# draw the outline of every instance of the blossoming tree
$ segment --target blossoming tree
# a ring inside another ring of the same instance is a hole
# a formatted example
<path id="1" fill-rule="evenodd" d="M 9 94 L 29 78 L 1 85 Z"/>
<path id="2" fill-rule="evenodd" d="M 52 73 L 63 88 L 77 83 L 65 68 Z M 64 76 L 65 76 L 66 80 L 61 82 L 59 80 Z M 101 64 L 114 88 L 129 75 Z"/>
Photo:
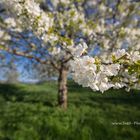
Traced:
<path id="1" fill-rule="evenodd" d="M 49 3 L 44 9 L 39 4 L 33 0 L 3 0 L 3 3 L 7 11 L 5 16 L 1 16 L 2 23 L 0 24 L 1 34 L 0 50 L 8 52 L 19 56 L 23 56 L 35 60 L 40 63 L 47 65 L 51 65 L 59 74 L 58 81 L 58 101 L 59 105 L 65 108 L 67 107 L 67 75 L 69 71 L 72 72 L 73 79 L 78 83 L 86 87 L 90 87 L 94 90 L 103 92 L 111 88 L 120 88 L 125 87 L 129 90 L 131 88 L 138 88 L 140 80 L 140 58 L 139 49 L 140 51 L 139 39 L 140 35 L 139 22 L 137 18 L 139 6 L 140 4 L 132 1 L 126 0 L 126 2 L 120 0 L 109 2 L 110 1 L 87 0 L 89 1 L 81 0 L 66 0 L 68 1 L 60 0 L 51 0 L 51 7 Z M 33 34 L 37 36 L 41 42 L 40 46 L 30 42 L 30 39 Z M 24 39 L 28 44 L 24 47 L 16 43 L 20 38 Z M 96 47 L 100 49 L 98 56 L 93 56 Z M 21 33 L 28 30 L 31 35 L 25 36 Z M 16 44 L 11 47 L 11 41 Z M 15 40 L 11 40 L 13 36 Z"/>

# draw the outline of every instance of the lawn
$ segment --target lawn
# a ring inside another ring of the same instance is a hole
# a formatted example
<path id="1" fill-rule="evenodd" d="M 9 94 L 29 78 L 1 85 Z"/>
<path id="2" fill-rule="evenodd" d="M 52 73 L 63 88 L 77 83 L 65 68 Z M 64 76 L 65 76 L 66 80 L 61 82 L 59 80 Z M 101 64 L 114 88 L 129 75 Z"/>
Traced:
<path id="1" fill-rule="evenodd" d="M 94 92 L 87 88 L 83 88 L 71 82 L 68 83 L 69 94 L 68 95 L 68 109 L 64 110 L 56 106 L 57 104 L 57 86 L 56 82 L 47 83 L 36 85 L 28 85 L 24 84 L 10 85 L 0 85 L 0 140 L 140 140 L 140 91 L 133 90 L 128 93 L 123 89 L 119 90 L 109 90 L 103 94 L 98 92 Z"/>

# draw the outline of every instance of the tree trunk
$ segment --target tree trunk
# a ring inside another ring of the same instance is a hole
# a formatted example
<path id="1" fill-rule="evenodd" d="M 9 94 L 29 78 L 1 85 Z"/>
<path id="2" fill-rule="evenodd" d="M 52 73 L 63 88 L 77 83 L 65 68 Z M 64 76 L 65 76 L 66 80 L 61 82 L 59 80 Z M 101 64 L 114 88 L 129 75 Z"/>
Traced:
<path id="1" fill-rule="evenodd" d="M 60 71 L 59 71 L 58 86 L 58 102 L 59 106 L 65 109 L 67 108 L 67 77 L 68 71 L 65 67 L 61 67 Z"/>

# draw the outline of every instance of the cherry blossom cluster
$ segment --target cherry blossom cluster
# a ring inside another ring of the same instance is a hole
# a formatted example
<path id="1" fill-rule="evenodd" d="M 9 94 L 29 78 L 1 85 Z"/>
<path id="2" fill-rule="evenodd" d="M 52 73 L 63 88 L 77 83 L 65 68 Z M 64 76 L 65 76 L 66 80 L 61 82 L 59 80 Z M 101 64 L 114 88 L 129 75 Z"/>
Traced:
<path id="1" fill-rule="evenodd" d="M 60 35 L 62 31 L 65 35 L 66 36 L 70 36 L 67 34 L 71 34 L 72 37 L 71 38 L 67 37 L 71 43 L 71 45 L 70 46 L 67 42 L 66 43 L 64 38 L 63 43 L 63 44 L 65 43 L 67 44 L 67 48 L 70 47 L 74 46 L 74 39 L 75 35 L 79 33 L 79 34 L 90 35 L 93 33 L 93 29 L 88 25 L 85 17 L 84 12 L 82 8 L 78 8 L 78 9 L 73 5 L 75 4 L 71 4 L 67 9 L 62 12 L 55 12 L 55 19 L 53 23 L 53 27 L 51 29 L 50 27 L 50 32 L 48 34 L 44 34 L 42 37 L 43 41 L 48 42 L 48 41 L 52 44 L 54 44 L 54 42 L 61 42 L 59 41 L 63 38 Z M 60 1 L 60 3 L 64 3 L 65 2 L 67 3 L 69 1 Z M 55 32 L 53 31 L 54 29 L 55 31 Z M 64 46 L 66 46 L 65 44 Z M 73 30 L 74 29 L 76 30 Z"/>
<path id="2" fill-rule="evenodd" d="M 120 65 L 118 64 L 112 64 L 105 66 L 107 65 L 100 65 L 100 66 L 96 64 L 96 60 L 94 58 L 87 56 L 83 56 L 83 57 L 75 59 L 74 62 L 71 63 L 71 69 L 73 73 L 73 77 L 74 81 L 83 86 L 84 87 L 89 87 L 93 90 L 95 91 L 99 91 L 103 92 L 114 86 L 112 83 L 113 82 L 110 82 L 108 77 L 112 76 L 116 76 L 118 73 L 120 69 Z"/>
<path id="3" fill-rule="evenodd" d="M 53 19 L 49 13 L 46 13 L 41 10 L 39 4 L 37 3 L 33 0 L 5 0 L 4 3 L 10 12 L 13 13 L 13 20 L 10 16 L 10 20 L 6 20 L 6 23 L 11 24 L 13 25 L 11 26 L 15 26 L 19 24 L 21 25 L 19 26 L 24 26 L 25 28 L 27 27 L 32 30 L 39 35 L 41 35 L 47 32 L 49 28 L 53 25 Z M 15 23 L 14 20 L 14 18 L 18 19 L 18 22 Z M 10 22 L 11 21 L 13 22 Z"/>
<path id="4" fill-rule="evenodd" d="M 126 87 L 127 90 L 131 88 L 132 84 L 131 86 L 132 82 L 133 84 L 133 87 L 139 86 L 138 83 L 139 80 L 137 71 L 134 71 L 136 70 L 132 68 L 137 63 L 140 61 L 140 53 L 138 52 L 137 51 L 132 53 L 133 52 L 128 53 L 123 49 L 112 53 L 109 61 L 108 62 L 110 63 L 102 63 L 100 58 L 95 58 L 88 56 L 86 56 L 77 57 L 72 61 L 71 62 L 71 68 L 73 79 L 79 84 L 85 87 L 89 87 L 93 90 L 95 91 L 99 91 L 103 92 L 109 89 L 110 88 L 119 88 Z M 134 72 L 130 73 L 131 68 Z M 83 50 L 85 49 L 83 46 Z M 81 54 L 77 55 L 79 56 Z M 134 84 L 135 83 L 136 81 L 136 84 Z"/>

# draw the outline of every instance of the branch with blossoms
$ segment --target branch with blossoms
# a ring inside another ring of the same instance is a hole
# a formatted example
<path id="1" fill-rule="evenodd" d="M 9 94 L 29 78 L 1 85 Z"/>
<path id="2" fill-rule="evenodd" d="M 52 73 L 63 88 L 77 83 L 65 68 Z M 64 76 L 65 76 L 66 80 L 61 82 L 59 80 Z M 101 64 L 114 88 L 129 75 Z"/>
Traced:
<path id="1" fill-rule="evenodd" d="M 21 51 L 23 52 L 19 51 L 15 50 L 17 49 L 12 49 L 5 47 L 4 46 L 0 44 L 0 51 L 4 51 L 14 55 L 24 57 L 30 59 L 32 59 L 40 63 L 41 64 L 45 64 L 49 65 L 49 64 L 53 66 L 54 69 L 59 71 L 59 68 L 55 62 L 50 59 L 43 60 L 40 58 L 30 54 L 26 54 L 28 53 L 26 52 Z"/>
<path id="2" fill-rule="evenodd" d="M 140 80 L 140 52 L 128 53 L 123 49 L 121 50 L 116 51 L 118 52 L 113 52 L 111 56 L 110 54 L 110 59 L 108 64 L 103 64 L 101 60 L 98 58 L 97 57 L 95 58 L 87 56 L 78 57 L 71 61 L 71 69 L 73 77 L 73 78 L 75 81 L 76 82 L 84 87 L 90 87 L 92 90 L 97 91 L 101 91 L 102 93 L 110 88 L 119 88 L 126 87 L 127 90 L 131 88 L 136 88 L 136 86 L 140 86 L 139 84 Z"/>

